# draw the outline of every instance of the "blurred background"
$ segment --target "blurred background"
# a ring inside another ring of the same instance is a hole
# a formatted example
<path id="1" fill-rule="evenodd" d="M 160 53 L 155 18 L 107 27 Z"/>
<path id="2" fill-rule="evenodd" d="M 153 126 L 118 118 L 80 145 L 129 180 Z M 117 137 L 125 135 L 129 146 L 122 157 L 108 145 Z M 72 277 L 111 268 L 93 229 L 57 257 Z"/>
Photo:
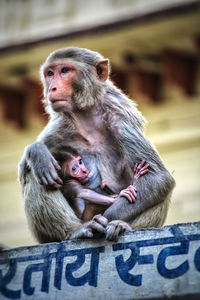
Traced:
<path id="1" fill-rule="evenodd" d="M 39 68 L 50 52 L 61 47 L 74 46 L 83 47 L 98 51 L 110 60 L 112 68 L 111 77 L 115 84 L 134 100 L 148 121 L 146 128 L 146 135 L 154 143 L 166 165 L 175 178 L 177 183 L 172 199 L 166 224 L 180 223 L 200 220 L 200 55 L 200 1 L 186 0 L 83 0 L 0 0 L 0 242 L 10 247 L 37 244 L 29 231 L 24 212 L 20 185 L 17 180 L 17 166 L 26 145 L 32 143 L 45 125 L 47 121 L 41 102 L 42 96 L 39 74 Z"/>

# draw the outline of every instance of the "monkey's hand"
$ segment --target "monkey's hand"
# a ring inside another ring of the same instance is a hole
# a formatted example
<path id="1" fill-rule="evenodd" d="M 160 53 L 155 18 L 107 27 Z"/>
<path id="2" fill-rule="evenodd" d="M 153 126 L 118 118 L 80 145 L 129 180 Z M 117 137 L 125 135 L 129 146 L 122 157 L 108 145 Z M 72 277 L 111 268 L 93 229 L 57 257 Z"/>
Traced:
<path id="1" fill-rule="evenodd" d="M 90 231 L 91 235 L 90 237 L 93 237 L 97 234 L 95 233 L 105 234 L 106 230 L 106 226 L 108 225 L 108 220 L 100 214 L 96 215 L 92 218 L 92 220 L 87 223 L 87 229 Z"/>
<path id="2" fill-rule="evenodd" d="M 100 214 L 93 217 L 92 220 L 84 224 L 79 230 L 72 234 L 71 238 L 88 238 L 99 237 L 99 233 L 101 235 L 105 235 L 106 231 L 106 227 L 108 224 L 108 220 Z"/>
<path id="3" fill-rule="evenodd" d="M 144 167 L 145 160 L 141 160 L 143 161 L 140 164 L 136 163 L 134 167 L 134 176 L 133 185 L 135 185 L 139 177 L 140 177 L 145 174 L 149 171 L 148 166 L 149 168 L 149 164 L 146 164 Z"/>
<path id="4" fill-rule="evenodd" d="M 117 241 L 120 236 L 121 235 L 126 232 L 131 231 L 132 229 L 129 225 L 129 224 L 121 220 L 114 220 L 110 222 L 109 222 L 106 228 L 106 239 L 110 241 Z"/>
<path id="5" fill-rule="evenodd" d="M 136 188 L 133 186 L 132 185 L 128 186 L 126 189 L 122 190 L 119 194 L 119 197 L 123 197 L 127 198 L 130 203 L 136 202 L 137 192 Z"/>
<path id="6" fill-rule="evenodd" d="M 37 142 L 27 147 L 26 151 L 27 159 L 29 165 L 36 179 L 39 183 L 39 184 L 56 188 L 58 188 L 62 186 L 62 180 L 59 176 L 57 172 L 57 171 L 61 169 L 61 168 L 48 149 L 44 144 Z"/>

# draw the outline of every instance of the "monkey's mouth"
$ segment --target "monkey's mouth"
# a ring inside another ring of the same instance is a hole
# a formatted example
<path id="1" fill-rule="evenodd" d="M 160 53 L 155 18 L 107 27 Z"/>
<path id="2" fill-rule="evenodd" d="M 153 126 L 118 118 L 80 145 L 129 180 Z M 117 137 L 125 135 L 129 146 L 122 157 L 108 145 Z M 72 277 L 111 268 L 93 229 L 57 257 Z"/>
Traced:
<path id="1" fill-rule="evenodd" d="M 89 174 L 84 177 L 81 181 L 81 183 L 86 184 L 87 183 L 92 179 L 93 179 L 94 174 L 92 173 L 94 172 L 90 172 Z"/>
<path id="2" fill-rule="evenodd" d="M 59 98 L 61 99 L 57 98 L 59 99 L 50 99 L 51 103 L 54 104 L 59 102 L 63 103 L 61 102 L 67 102 L 67 99 Z"/>
<path id="3" fill-rule="evenodd" d="M 87 176 L 85 177 L 80 180 L 82 184 L 84 184 L 88 183 L 89 179 L 89 177 Z"/>

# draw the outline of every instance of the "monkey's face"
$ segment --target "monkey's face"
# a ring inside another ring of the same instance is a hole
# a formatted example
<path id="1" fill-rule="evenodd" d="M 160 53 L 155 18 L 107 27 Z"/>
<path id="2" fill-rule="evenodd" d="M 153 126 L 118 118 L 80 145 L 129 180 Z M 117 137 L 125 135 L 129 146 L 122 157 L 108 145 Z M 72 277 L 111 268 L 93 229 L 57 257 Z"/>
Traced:
<path id="1" fill-rule="evenodd" d="M 46 94 L 47 92 L 46 98 L 48 103 L 52 108 L 56 112 L 67 110 L 68 111 L 73 111 L 74 105 L 72 100 L 73 90 L 73 83 L 75 79 L 77 71 L 75 65 L 69 62 L 65 61 L 56 61 L 47 65 L 44 69 L 43 74 L 44 72 L 44 77 L 46 88 Z"/>
<path id="2" fill-rule="evenodd" d="M 89 172 L 85 166 L 83 161 L 81 157 L 79 156 L 77 157 L 72 157 L 74 158 L 70 160 L 65 163 L 64 167 L 65 171 L 64 169 L 65 174 L 72 177 L 73 178 L 77 179 L 79 182 L 83 184 L 88 182 L 89 180 Z"/>
<path id="3" fill-rule="evenodd" d="M 51 114 L 52 110 L 58 112 L 70 112 L 78 110 L 86 110 L 94 106 L 101 101 L 106 92 L 106 89 L 104 83 L 107 79 L 109 74 L 109 69 L 108 60 L 100 57 L 95 53 L 89 52 L 83 49 L 76 50 L 78 49 L 72 47 L 72 48 L 61 49 L 56 51 L 49 56 L 41 69 L 41 76 L 44 86 L 44 94 L 45 98 L 44 101 L 47 111 Z"/>

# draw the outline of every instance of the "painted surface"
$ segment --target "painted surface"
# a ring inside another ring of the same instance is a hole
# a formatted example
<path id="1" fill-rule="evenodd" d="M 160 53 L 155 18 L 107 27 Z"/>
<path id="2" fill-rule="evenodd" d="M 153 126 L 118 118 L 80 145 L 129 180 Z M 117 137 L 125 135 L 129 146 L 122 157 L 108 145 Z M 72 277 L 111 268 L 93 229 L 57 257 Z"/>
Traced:
<path id="1" fill-rule="evenodd" d="M 200 295 L 200 222 L 162 227 L 162 229 L 153 229 L 134 231 L 123 236 L 117 243 L 105 242 L 104 240 L 70 241 L 18 248 L 3 251 L 0 255 L 0 299 L 60 299 L 66 297 L 65 299 L 93 299 L 143 299 L 179 295 Z"/>

